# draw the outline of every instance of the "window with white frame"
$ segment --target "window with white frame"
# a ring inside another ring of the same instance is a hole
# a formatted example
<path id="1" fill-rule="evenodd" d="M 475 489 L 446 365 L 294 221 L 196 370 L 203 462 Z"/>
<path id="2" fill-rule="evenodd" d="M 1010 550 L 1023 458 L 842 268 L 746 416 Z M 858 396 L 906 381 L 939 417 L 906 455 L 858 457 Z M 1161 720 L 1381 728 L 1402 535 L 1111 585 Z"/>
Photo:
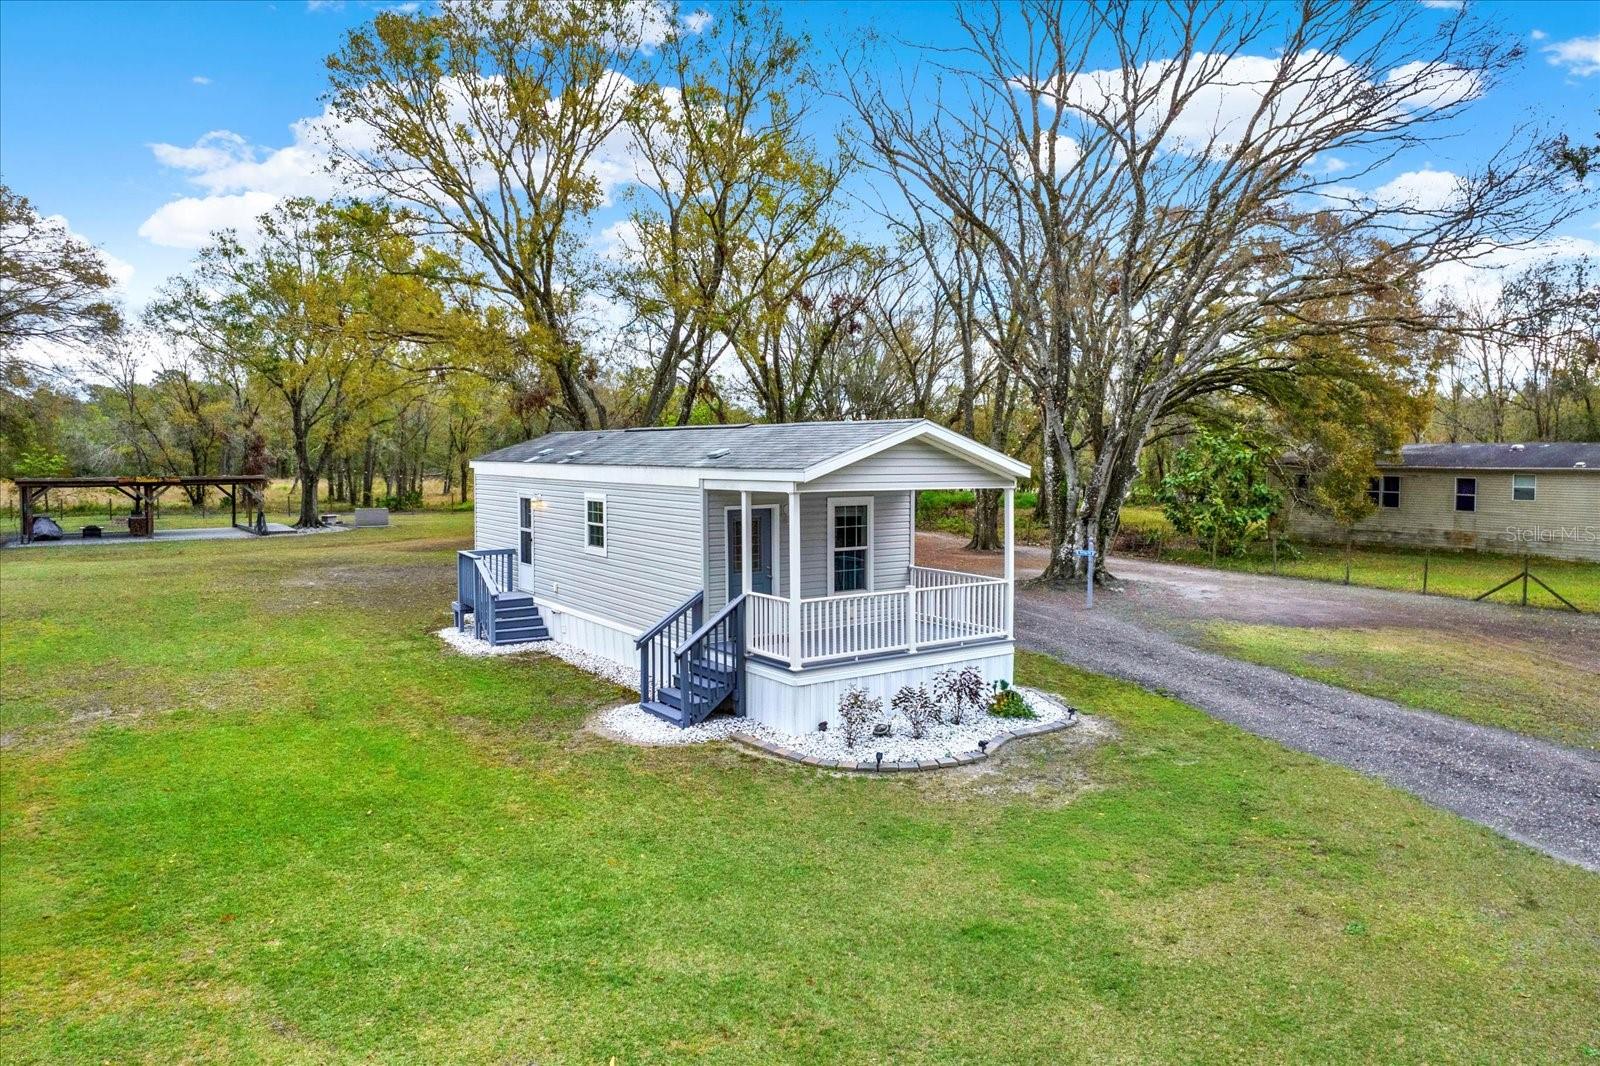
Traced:
<path id="1" fill-rule="evenodd" d="M 871 587 L 872 502 L 870 498 L 846 498 L 829 500 L 829 527 L 830 585 L 832 593 L 869 591 Z"/>
<path id="2" fill-rule="evenodd" d="M 1459 512 L 1476 512 L 1476 478 L 1466 477 L 1457 477 L 1455 481 L 1455 510 Z"/>
<path id="3" fill-rule="evenodd" d="M 1513 500 L 1520 502 L 1530 502 L 1536 500 L 1536 475 L 1528 474 L 1514 474 L 1513 479 Z"/>
<path id="4" fill-rule="evenodd" d="M 519 558 L 521 563 L 531 565 L 532 561 L 533 513 L 534 508 L 532 498 L 522 497 L 520 501 L 519 524 Z"/>
<path id="5" fill-rule="evenodd" d="M 585 504 L 585 514 L 584 547 L 586 552 L 602 555 L 606 555 L 607 537 L 607 510 L 605 494 L 586 493 L 584 498 Z"/>

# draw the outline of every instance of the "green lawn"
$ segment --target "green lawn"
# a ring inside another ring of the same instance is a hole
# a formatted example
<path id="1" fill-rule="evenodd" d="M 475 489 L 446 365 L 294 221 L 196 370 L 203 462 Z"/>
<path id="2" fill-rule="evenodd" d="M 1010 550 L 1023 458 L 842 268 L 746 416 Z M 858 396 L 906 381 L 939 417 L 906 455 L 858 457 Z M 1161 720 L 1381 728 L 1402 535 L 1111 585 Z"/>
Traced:
<path id="1" fill-rule="evenodd" d="M 1021 678 L 1059 691 L 1115 727 L 1117 738 L 1091 749 L 1058 735 L 1018 744 L 976 774 L 844 779 L 720 747 L 646 750 L 617 746 L 578 729 L 587 714 L 627 694 L 549 659 L 471 660 L 445 654 L 431 633 L 446 621 L 453 549 L 467 540 L 470 515 L 429 515 L 349 536 L 0 553 L 0 653 L 5 699 L 0 785 L 0 1059 L 9 1063 L 218 1061 L 632 1062 L 663 1061 L 1589 1061 L 1600 1052 L 1600 882 L 1377 783 L 1246 735 L 1173 701 L 1026 656 Z"/>
<path id="2" fill-rule="evenodd" d="M 1535 642 L 1485 636 L 1441 641 L 1438 633 L 1398 628 L 1366 629 L 1311 628 L 1214 622 L 1206 626 L 1204 643 L 1215 651 L 1404 704 L 1578 746 L 1600 749 L 1600 677 L 1548 653 Z"/>

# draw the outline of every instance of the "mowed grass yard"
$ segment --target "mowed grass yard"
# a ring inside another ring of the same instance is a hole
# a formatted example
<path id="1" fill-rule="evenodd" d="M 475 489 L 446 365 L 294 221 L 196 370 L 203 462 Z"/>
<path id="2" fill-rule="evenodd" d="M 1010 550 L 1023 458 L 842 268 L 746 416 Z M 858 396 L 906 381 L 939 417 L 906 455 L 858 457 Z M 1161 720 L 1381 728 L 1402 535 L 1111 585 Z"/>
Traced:
<path id="1" fill-rule="evenodd" d="M 1541 856 L 1375 782 L 1249 736 L 1175 702 L 1030 656 L 1019 662 L 1023 680 L 1062 692 L 1115 733 L 1096 747 L 1069 733 L 1015 745 L 974 774 L 839 778 L 721 747 L 637 750 L 583 731 L 584 718 L 628 694 L 545 657 L 470 660 L 445 653 L 431 632 L 446 622 L 454 549 L 467 543 L 470 515 L 435 515 L 341 536 L 0 553 L 0 663 L 4 672 L 0 805 L 0 1059 L 9 1062 L 328 1061 L 652 1062 L 657 1061 L 1590 1061 L 1600 1053 L 1600 878 Z"/>
<path id="2" fill-rule="evenodd" d="M 1223 654 L 1416 707 L 1579 747 L 1600 749 L 1600 675 L 1551 653 L 1541 642 L 1489 634 L 1443 638 L 1439 632 L 1401 628 L 1302 627 L 1213 622 L 1203 628 L 1200 644 Z"/>

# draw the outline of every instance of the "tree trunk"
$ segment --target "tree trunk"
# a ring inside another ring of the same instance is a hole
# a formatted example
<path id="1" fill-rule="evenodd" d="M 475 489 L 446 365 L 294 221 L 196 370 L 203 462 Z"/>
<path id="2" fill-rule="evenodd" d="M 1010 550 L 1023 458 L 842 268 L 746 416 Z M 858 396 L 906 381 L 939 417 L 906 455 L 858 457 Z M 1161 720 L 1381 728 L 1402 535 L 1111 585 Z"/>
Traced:
<path id="1" fill-rule="evenodd" d="M 970 550 L 992 551 L 1000 549 L 1002 545 L 998 530 L 1002 496 L 999 490 L 976 490 L 973 517 L 973 534 L 967 545 Z"/>

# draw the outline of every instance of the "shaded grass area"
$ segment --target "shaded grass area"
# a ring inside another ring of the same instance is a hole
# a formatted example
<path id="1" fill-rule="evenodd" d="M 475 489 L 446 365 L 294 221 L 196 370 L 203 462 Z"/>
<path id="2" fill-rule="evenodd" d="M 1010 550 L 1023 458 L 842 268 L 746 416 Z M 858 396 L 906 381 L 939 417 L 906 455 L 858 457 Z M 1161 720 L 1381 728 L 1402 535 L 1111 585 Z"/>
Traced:
<path id="1" fill-rule="evenodd" d="M 430 632 L 445 623 L 453 549 L 467 542 L 467 516 L 428 516 L 344 537 L 0 555 L 7 746 L 0 753 L 0 1057 L 9 1062 L 222 1060 L 255 1061 L 1061 1061 L 1086 1059 L 1575 1060 L 1600 1047 L 1594 1019 L 1600 979 L 1595 876 L 1556 863 L 1374 782 L 1239 732 L 1183 705 L 1031 655 L 1019 659 L 1020 680 L 1057 691 L 1115 726 L 1116 740 L 1091 748 L 1050 737 L 1009 747 L 980 791 L 949 777 L 840 778 L 715 747 L 643 750 L 611 744 L 579 729 L 584 716 L 627 695 L 556 661 L 534 657 L 469 660 L 444 653 Z"/>
<path id="2" fill-rule="evenodd" d="M 1545 652 L 1536 642 L 1501 638 L 1456 636 L 1442 643 L 1438 634 L 1398 628 L 1368 629 L 1307 628 L 1215 622 L 1205 626 L 1203 645 L 1220 653 L 1408 705 L 1581 747 L 1600 748 L 1600 676 Z"/>
<path id="3" fill-rule="evenodd" d="M 1346 552 L 1342 547 L 1305 544 L 1283 545 L 1275 564 L 1270 543 L 1254 543 L 1243 554 L 1212 559 L 1209 550 L 1177 534 L 1158 506 L 1125 506 L 1121 513 L 1118 554 L 1184 564 L 1340 583 L 1345 580 Z M 1350 554 L 1350 584 L 1421 593 L 1426 565 L 1428 594 L 1473 599 L 1521 572 L 1522 557 L 1489 553 L 1411 550 L 1378 546 L 1356 547 Z M 1530 570 L 1584 613 L 1600 612 L 1600 564 L 1536 558 L 1530 560 Z M 971 492 L 922 493 L 932 501 L 919 500 L 918 526 L 971 536 Z M 1018 503 L 1018 538 L 1021 543 L 1048 544 L 1048 529 L 1032 520 L 1031 502 L 1026 513 Z M 1530 581 L 1528 588 L 1528 606 L 1566 610 L 1560 601 Z M 1520 604 L 1523 595 L 1520 581 L 1488 598 L 1490 602 Z"/>

